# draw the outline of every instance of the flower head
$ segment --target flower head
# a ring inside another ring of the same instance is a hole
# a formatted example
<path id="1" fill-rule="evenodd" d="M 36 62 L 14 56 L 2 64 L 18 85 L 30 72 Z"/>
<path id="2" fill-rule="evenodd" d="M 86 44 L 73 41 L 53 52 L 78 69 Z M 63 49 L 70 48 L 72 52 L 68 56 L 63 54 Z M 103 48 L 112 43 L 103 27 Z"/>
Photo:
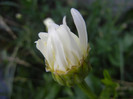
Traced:
<path id="1" fill-rule="evenodd" d="M 54 21 L 49 20 L 44 21 L 48 29 L 48 33 L 42 32 L 41 32 L 38 34 L 40 38 L 37 42 L 36 40 L 36 46 L 38 50 L 42 53 L 45 58 L 46 62 L 46 69 L 47 71 L 51 71 L 54 76 L 55 79 L 64 79 L 66 76 L 66 79 L 68 75 L 73 75 L 73 74 L 81 71 L 81 69 L 84 71 L 81 72 L 85 72 L 87 70 L 83 70 L 81 67 L 82 67 L 86 58 L 88 54 L 89 48 L 87 34 L 86 25 L 84 20 L 81 15 L 76 9 L 72 8 L 71 11 L 72 16 L 78 32 L 78 36 L 77 36 L 73 33 L 71 31 L 67 25 L 66 22 L 66 17 L 63 18 L 63 24 L 59 25 L 55 24 Z M 62 76 L 63 74 L 63 78 L 60 78 Z M 85 73 L 80 73 L 83 74 Z M 60 76 L 58 77 L 56 76 Z"/>

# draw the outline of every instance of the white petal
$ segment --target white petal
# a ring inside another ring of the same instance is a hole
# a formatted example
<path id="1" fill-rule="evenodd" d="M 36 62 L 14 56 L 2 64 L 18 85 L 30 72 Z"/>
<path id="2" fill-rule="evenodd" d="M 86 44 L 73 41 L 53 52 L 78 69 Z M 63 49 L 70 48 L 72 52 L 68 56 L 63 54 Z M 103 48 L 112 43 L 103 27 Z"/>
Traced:
<path id="1" fill-rule="evenodd" d="M 84 51 L 88 50 L 87 49 L 87 44 L 88 46 L 87 42 L 88 44 L 88 39 L 87 34 L 86 25 L 84 20 L 81 15 L 76 9 L 72 8 L 71 11 L 72 16 L 75 24 L 78 31 L 78 33 L 81 45 L 82 45 Z"/>
<path id="2" fill-rule="evenodd" d="M 42 41 L 44 40 L 39 39 L 39 40 L 35 42 L 36 44 L 37 49 L 41 51 L 40 52 L 44 55 L 42 56 L 46 57 L 46 46 L 47 48 L 46 44 L 47 42 Z"/>
<path id="3" fill-rule="evenodd" d="M 64 25 L 61 25 L 57 30 L 57 32 L 63 47 L 65 56 L 68 60 L 69 59 L 70 62 L 74 65 L 75 64 L 76 66 L 76 59 L 73 54 L 77 52 L 77 49 L 74 49 L 74 47 L 72 47 L 76 45 L 76 42 L 75 45 L 72 45 L 71 40 L 69 40 L 73 37 L 70 37 L 69 33 L 66 32 L 69 32 L 65 29 Z M 79 57 L 79 54 L 76 56 Z"/>
<path id="4" fill-rule="evenodd" d="M 46 54 L 46 58 L 50 67 L 53 69 L 54 67 L 53 68 L 55 60 L 55 55 L 53 47 L 53 44 L 51 40 L 51 37 L 49 37 L 47 41 L 47 45 Z"/>
<path id="5" fill-rule="evenodd" d="M 39 32 L 38 36 L 44 41 L 47 41 L 48 37 L 48 33 L 44 32 Z"/>
<path id="6" fill-rule="evenodd" d="M 66 69 L 67 67 L 66 68 L 67 64 L 66 58 L 64 53 L 64 49 L 62 43 L 59 38 L 58 33 L 56 33 L 56 31 L 54 29 L 50 31 L 53 33 L 50 33 L 52 38 L 53 45 L 55 53 L 55 57 L 56 61 L 59 66 L 59 70 L 60 69 L 64 71 L 65 67 Z"/>
<path id="7" fill-rule="evenodd" d="M 79 38 L 73 33 L 72 33 L 66 23 L 66 17 L 63 18 L 63 22 L 64 30 L 62 31 L 66 31 L 68 33 L 70 44 L 71 46 L 68 48 L 72 48 L 74 52 L 75 52 L 79 59 L 80 59 L 82 55 L 82 51 L 80 49 L 81 45 L 80 47 L 78 40 L 79 42 Z M 64 37 L 65 37 L 65 36 L 64 35 Z"/>
<path id="8" fill-rule="evenodd" d="M 46 24 L 47 29 L 49 27 L 51 23 L 55 23 L 51 18 L 46 18 L 43 22 L 45 26 Z"/>
<path id="9" fill-rule="evenodd" d="M 80 41 L 79 38 L 77 37 L 78 36 L 71 32 L 71 35 L 75 42 L 75 41 L 78 47 L 78 48 L 81 48 L 81 44 L 80 44 Z M 81 51 L 81 50 L 80 51 Z M 81 52 L 82 53 L 82 52 Z"/>
<path id="10" fill-rule="evenodd" d="M 54 65 L 54 71 L 59 70 L 59 66 L 55 60 Z"/>
<path id="11" fill-rule="evenodd" d="M 48 28 L 48 33 L 52 33 L 50 32 L 54 29 L 60 28 L 58 27 L 60 26 L 55 23 L 51 23 Z"/>
<path id="12" fill-rule="evenodd" d="M 35 42 L 36 44 L 37 49 L 40 50 L 40 51 L 46 59 L 46 51 L 47 45 L 48 33 L 42 32 L 41 32 L 37 35 L 41 38 L 39 40 Z"/>
<path id="13" fill-rule="evenodd" d="M 63 23 L 66 27 L 67 25 L 66 20 L 66 16 L 64 16 L 63 19 Z"/>

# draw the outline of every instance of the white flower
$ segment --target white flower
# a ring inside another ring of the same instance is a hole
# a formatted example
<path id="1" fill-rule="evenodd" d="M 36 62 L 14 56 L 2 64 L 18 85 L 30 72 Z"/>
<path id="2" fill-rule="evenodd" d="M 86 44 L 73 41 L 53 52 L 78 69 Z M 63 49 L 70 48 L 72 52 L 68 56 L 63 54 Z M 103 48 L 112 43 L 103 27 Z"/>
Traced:
<path id="1" fill-rule="evenodd" d="M 60 71 L 66 74 L 67 70 L 71 69 L 72 66 L 79 66 L 82 64 L 82 60 L 88 55 L 87 52 L 88 46 L 88 42 L 86 26 L 85 22 L 81 15 L 76 9 L 72 8 L 71 11 L 72 16 L 78 32 L 78 36 L 77 36 L 73 33 L 71 31 L 67 25 L 66 22 L 66 17 L 63 18 L 63 24 L 59 25 L 55 24 L 53 21 L 49 23 L 46 24 L 48 28 L 48 33 L 42 32 L 41 32 L 38 34 L 40 38 L 37 42 L 36 40 L 36 46 L 38 50 L 42 53 L 46 60 L 49 68 L 47 71 L 51 71 L 53 72 Z"/>

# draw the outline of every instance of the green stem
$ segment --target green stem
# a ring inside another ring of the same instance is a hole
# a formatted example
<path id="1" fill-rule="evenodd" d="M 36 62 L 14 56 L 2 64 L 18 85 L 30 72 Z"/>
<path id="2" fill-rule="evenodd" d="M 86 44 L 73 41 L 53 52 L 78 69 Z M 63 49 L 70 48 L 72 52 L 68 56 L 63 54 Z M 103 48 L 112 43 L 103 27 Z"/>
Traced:
<path id="1" fill-rule="evenodd" d="M 77 84 L 79 87 L 81 89 L 87 94 L 90 99 L 98 99 L 94 93 L 92 92 L 90 88 L 85 81 L 81 81 L 83 82 Z"/>

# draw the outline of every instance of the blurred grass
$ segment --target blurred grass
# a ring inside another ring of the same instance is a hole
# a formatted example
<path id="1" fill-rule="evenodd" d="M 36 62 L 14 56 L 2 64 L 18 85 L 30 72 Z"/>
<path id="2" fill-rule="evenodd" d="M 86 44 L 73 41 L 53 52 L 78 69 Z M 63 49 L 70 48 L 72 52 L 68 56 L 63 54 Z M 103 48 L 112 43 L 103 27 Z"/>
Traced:
<path id="1" fill-rule="evenodd" d="M 8 1 L 0 0 L 0 16 L 2 17 L 2 21 L 9 27 L 13 34 L 17 37 L 15 38 L 11 35 L 10 31 L 6 31 L 7 27 L 1 27 L 4 26 L 0 24 L 0 29 L 1 33 L 0 38 L 0 66 L 4 66 L 4 73 L 8 72 L 10 63 L 12 62 L 11 69 L 16 65 L 14 73 L 9 72 L 10 78 L 14 79 L 13 82 L 7 81 L 4 83 L 10 83 L 9 87 L 13 85 L 12 91 L 10 91 L 11 95 L 11 99 L 30 99 L 28 98 L 37 99 L 88 99 L 79 89 L 74 87 L 70 88 L 58 85 L 52 78 L 50 73 L 46 73 L 45 70 L 44 59 L 40 52 L 36 48 L 34 41 L 38 40 L 38 33 L 41 31 L 46 31 L 45 27 L 43 24 L 43 20 L 48 17 L 51 17 L 57 24 L 61 24 L 63 16 L 67 15 L 67 20 L 68 24 L 73 32 L 77 34 L 77 32 L 74 26 L 70 13 L 70 8 L 73 7 L 79 10 L 82 14 L 86 22 L 87 26 L 89 42 L 91 46 L 90 57 L 90 61 L 92 65 L 93 69 L 86 79 L 86 80 L 96 94 L 99 95 L 104 86 L 100 79 L 104 78 L 103 77 L 103 73 L 104 69 L 108 70 L 109 74 L 111 75 L 114 81 L 120 83 L 120 87 L 117 89 L 118 93 L 118 98 L 122 98 L 126 99 L 133 98 L 132 94 L 133 92 L 133 71 L 132 73 L 133 68 L 132 64 L 133 54 L 133 28 L 132 30 L 133 22 L 133 8 L 123 13 L 121 11 L 114 14 L 111 8 L 108 7 L 105 2 L 96 1 L 92 5 L 88 6 L 84 6 L 74 2 L 69 2 L 62 0 L 63 1 L 56 0 L 58 1 L 52 0 L 16 0 Z M 15 16 L 20 13 L 21 17 L 19 19 Z M 7 78 L 9 81 L 9 77 L 4 77 L 4 82 Z M 15 57 L 12 53 L 16 52 Z M 18 47 L 17 53 L 15 48 Z"/>

